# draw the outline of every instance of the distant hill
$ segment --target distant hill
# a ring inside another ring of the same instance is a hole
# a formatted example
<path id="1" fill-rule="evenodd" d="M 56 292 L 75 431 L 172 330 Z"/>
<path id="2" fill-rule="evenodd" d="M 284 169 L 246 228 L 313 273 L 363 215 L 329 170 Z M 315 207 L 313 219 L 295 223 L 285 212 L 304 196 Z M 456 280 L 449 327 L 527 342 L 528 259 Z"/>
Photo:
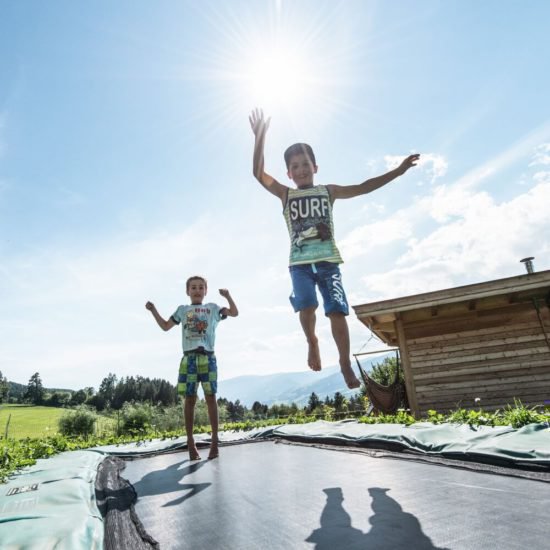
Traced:
<path id="1" fill-rule="evenodd" d="M 10 398 L 22 398 L 27 390 L 27 385 L 21 384 L 14 382 L 8 381 L 9 390 L 9 394 Z M 73 393 L 75 390 L 64 389 L 48 388 L 44 388 L 45 392 L 50 394 L 55 392 L 66 393 Z"/>
<path id="2" fill-rule="evenodd" d="M 255 401 L 270 405 L 277 403 L 295 403 L 300 406 L 306 405 L 312 392 L 315 392 L 321 400 L 328 396 L 332 397 L 337 391 L 348 397 L 359 390 L 349 390 L 345 384 L 338 366 L 325 368 L 319 372 L 308 371 L 289 373 L 279 373 L 268 375 L 252 375 L 242 376 L 220 381 L 218 385 L 218 396 L 234 402 L 238 399 L 244 405 L 250 408 Z M 363 368 L 369 371 L 374 363 L 381 363 L 386 356 L 393 355 L 389 353 L 370 360 L 365 360 L 361 362 Z"/>

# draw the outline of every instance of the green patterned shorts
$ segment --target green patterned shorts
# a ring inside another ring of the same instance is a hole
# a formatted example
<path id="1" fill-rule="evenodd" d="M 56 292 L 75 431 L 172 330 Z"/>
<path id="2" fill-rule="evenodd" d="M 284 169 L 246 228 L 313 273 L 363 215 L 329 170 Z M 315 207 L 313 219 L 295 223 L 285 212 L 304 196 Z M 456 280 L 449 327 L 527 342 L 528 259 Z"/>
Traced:
<path id="1" fill-rule="evenodd" d="M 201 383 L 205 395 L 215 395 L 217 392 L 217 367 L 216 358 L 213 353 L 208 355 L 192 352 L 183 356 L 180 363 L 177 389 L 179 395 L 186 396 L 197 396 L 198 382 Z"/>

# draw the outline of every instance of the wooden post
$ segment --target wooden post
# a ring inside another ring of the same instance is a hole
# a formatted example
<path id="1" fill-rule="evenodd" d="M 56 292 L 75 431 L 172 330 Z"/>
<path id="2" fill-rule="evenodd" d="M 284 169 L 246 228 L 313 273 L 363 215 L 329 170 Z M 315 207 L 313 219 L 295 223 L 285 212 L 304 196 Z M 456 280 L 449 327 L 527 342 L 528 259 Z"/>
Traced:
<path id="1" fill-rule="evenodd" d="M 409 352 L 402 320 L 399 312 L 396 316 L 395 325 L 399 349 L 400 349 L 401 363 L 404 373 L 407 396 L 412 415 L 418 418 L 419 414 L 419 409 L 417 401 L 416 390 L 415 384 L 413 378 L 410 362 Z"/>
<path id="2" fill-rule="evenodd" d="M 9 430 L 9 426 L 11 418 L 11 413 L 10 413 L 7 420 L 5 428 L 5 432 L 4 437 L 6 441 L 8 438 Z"/>

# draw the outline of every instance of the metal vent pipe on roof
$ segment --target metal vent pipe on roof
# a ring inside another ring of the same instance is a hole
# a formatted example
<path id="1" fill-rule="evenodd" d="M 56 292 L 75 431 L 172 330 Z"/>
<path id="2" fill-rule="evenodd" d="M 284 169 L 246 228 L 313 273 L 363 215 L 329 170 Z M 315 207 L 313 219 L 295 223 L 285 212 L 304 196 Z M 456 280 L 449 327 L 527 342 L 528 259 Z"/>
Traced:
<path id="1" fill-rule="evenodd" d="M 534 260 L 534 257 L 527 257 L 519 261 L 522 263 L 524 263 L 526 270 L 528 274 L 532 274 L 534 271 L 534 266 L 532 260 Z"/>

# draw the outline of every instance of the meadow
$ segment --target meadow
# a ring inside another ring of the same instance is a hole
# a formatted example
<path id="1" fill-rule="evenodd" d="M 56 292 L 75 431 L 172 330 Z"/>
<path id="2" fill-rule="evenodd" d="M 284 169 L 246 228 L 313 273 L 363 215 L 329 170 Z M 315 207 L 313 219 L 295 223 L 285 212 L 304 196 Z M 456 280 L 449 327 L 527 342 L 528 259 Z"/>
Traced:
<path id="1" fill-rule="evenodd" d="M 8 404 L 0 405 L 0 436 L 18 440 L 28 438 L 38 438 L 57 435 L 59 433 L 58 422 L 60 418 L 68 409 L 62 408 L 48 407 L 28 405 Z M 96 430 L 103 432 L 108 431 L 112 432 L 114 428 L 114 421 L 104 417 L 99 417 Z"/>
<path id="2" fill-rule="evenodd" d="M 34 438 L 58 434 L 58 421 L 65 409 L 59 408 L 25 405 L 10 404 L 0 405 L 0 435 L 15 439 Z"/>

